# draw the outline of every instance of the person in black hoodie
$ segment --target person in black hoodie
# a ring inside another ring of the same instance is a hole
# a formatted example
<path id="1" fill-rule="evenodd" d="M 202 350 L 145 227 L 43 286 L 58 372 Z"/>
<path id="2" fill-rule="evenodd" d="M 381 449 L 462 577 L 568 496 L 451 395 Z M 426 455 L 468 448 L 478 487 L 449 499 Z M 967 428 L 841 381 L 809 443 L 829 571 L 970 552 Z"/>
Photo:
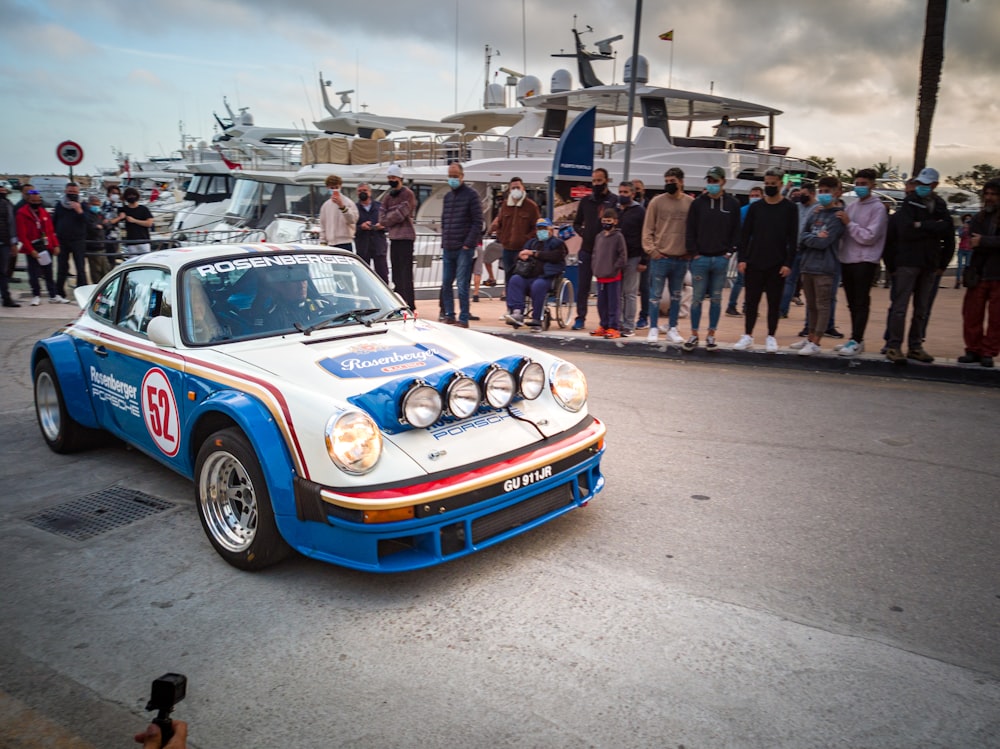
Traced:
<path id="1" fill-rule="evenodd" d="M 9 190 L 6 183 L 0 183 L 0 294 L 3 306 L 11 308 L 21 306 L 12 297 L 9 290 L 9 277 L 12 273 L 10 258 L 14 254 L 14 248 L 16 244 L 16 228 L 14 210 L 13 206 L 7 197 Z"/>
<path id="2" fill-rule="evenodd" d="M 993 368 L 994 359 L 1000 352 L 1000 179 L 991 179 L 985 183 L 982 192 L 982 209 L 969 223 L 970 244 L 973 254 L 968 264 L 975 279 L 969 278 L 962 308 L 964 341 L 966 353 L 957 359 L 961 363 L 979 363 L 984 367 Z"/>
<path id="3" fill-rule="evenodd" d="M 908 359 L 929 363 L 935 359 L 922 348 L 936 284 L 950 262 L 954 251 L 954 227 L 944 201 L 932 193 L 938 182 L 938 171 L 928 167 L 907 184 L 913 189 L 890 219 L 890 239 L 887 243 L 883 259 L 892 276 L 892 305 L 889 313 L 886 358 L 896 364 L 905 364 Z M 911 297 L 914 303 L 908 337 L 908 352 L 903 355 L 902 344 Z"/>
<path id="4" fill-rule="evenodd" d="M 66 184 L 65 196 L 57 203 L 53 213 L 53 220 L 56 234 L 62 251 L 57 258 L 58 266 L 56 280 L 57 294 L 66 299 L 66 284 L 69 274 L 69 262 L 72 255 L 76 276 L 76 286 L 84 286 L 88 284 L 85 260 L 86 255 L 87 221 L 85 212 L 81 203 L 79 186 L 74 181 Z"/>
<path id="5" fill-rule="evenodd" d="M 710 297 L 709 323 L 706 344 L 707 350 L 715 350 L 717 346 L 715 336 L 722 310 L 722 290 L 725 285 L 731 254 L 735 252 L 740 238 L 741 214 L 739 202 L 735 197 L 725 192 L 725 171 L 716 165 L 706 173 L 706 190 L 691 204 L 686 223 L 686 250 L 693 258 L 689 266 L 692 278 L 691 335 L 682 346 L 685 351 L 693 351 L 698 345 L 701 314 L 706 291 Z"/>
<path id="6" fill-rule="evenodd" d="M 632 182 L 624 181 L 619 184 L 618 193 L 618 226 L 626 241 L 627 257 L 627 265 L 623 271 L 621 308 L 622 312 L 620 333 L 622 337 L 630 337 L 634 335 L 636 320 L 639 286 L 642 273 L 639 268 L 644 258 L 642 246 L 642 232 L 646 209 L 635 200 L 635 188 Z"/>
<path id="7" fill-rule="evenodd" d="M 591 263 L 595 237 L 600 233 L 603 212 L 608 208 L 614 208 L 617 202 L 616 197 L 610 193 L 608 186 L 609 176 L 606 169 L 599 167 L 592 171 L 591 195 L 580 200 L 577 205 L 577 212 L 573 223 L 574 229 L 580 236 L 582 241 L 578 254 L 578 273 L 576 293 L 577 314 L 572 330 L 580 330 L 584 328 L 589 302 L 593 272 Z"/>

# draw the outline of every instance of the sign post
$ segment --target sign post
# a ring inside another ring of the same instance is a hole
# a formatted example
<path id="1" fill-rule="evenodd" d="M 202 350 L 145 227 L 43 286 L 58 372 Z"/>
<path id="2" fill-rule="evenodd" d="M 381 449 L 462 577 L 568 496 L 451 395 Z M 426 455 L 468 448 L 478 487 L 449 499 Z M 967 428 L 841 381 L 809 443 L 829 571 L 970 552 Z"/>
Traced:
<path id="1" fill-rule="evenodd" d="M 62 141 L 57 147 L 56 152 L 57 157 L 61 163 L 69 167 L 69 179 L 73 182 L 73 167 L 79 165 L 82 161 L 84 157 L 84 152 L 81 146 L 75 142 L 70 140 Z"/>

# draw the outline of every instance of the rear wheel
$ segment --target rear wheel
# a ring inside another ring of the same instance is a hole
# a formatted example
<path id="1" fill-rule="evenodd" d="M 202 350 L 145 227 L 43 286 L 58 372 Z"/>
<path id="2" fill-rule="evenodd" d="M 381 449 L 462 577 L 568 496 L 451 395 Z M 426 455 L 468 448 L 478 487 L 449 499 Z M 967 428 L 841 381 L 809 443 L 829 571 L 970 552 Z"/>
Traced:
<path id="1" fill-rule="evenodd" d="M 241 569 L 251 571 L 262 569 L 283 560 L 292 551 L 278 532 L 265 479 L 255 452 L 241 431 L 232 427 L 212 434 L 200 447 L 195 466 L 196 502 L 203 529 L 217 552 L 230 564 Z"/>
<path id="2" fill-rule="evenodd" d="M 569 279 L 563 278 L 559 283 L 555 292 L 555 317 L 560 328 L 565 328 L 569 326 L 571 318 L 574 313 L 574 304 L 575 304 L 573 283 Z"/>
<path id="3" fill-rule="evenodd" d="M 85 447 L 90 439 L 96 437 L 97 431 L 84 427 L 74 420 L 68 413 L 61 388 L 51 361 L 44 358 L 36 365 L 34 379 L 34 395 L 36 415 L 43 437 L 48 445 L 54 452 L 63 454 L 77 451 Z"/>

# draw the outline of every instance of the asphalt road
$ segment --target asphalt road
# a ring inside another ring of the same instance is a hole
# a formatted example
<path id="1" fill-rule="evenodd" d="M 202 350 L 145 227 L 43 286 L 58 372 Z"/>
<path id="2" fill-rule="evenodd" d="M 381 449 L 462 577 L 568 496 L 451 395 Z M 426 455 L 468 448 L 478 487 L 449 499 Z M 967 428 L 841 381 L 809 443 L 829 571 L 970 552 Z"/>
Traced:
<path id="1" fill-rule="evenodd" d="M 126 747 L 143 724 L 150 680 L 169 670 L 188 674 L 190 690 L 174 715 L 191 723 L 190 747 L 358 747 L 1000 747 L 1000 472 L 996 461 L 1000 393 L 993 389 L 719 365 L 573 354 L 590 381 L 592 412 L 608 423 L 607 488 L 591 505 L 499 547 L 436 569 L 387 577 L 354 572 L 298 558 L 254 576 L 230 568 L 215 555 L 200 530 L 189 483 L 147 458 L 116 444 L 69 457 L 49 453 L 35 426 L 27 364 L 30 346 L 52 323 L 18 318 L 0 326 L 0 447 L 4 463 L 0 509 L 0 746 Z M 173 509 L 81 542 L 36 529 L 24 519 L 32 513 L 110 486 L 132 487 L 177 504 Z"/>

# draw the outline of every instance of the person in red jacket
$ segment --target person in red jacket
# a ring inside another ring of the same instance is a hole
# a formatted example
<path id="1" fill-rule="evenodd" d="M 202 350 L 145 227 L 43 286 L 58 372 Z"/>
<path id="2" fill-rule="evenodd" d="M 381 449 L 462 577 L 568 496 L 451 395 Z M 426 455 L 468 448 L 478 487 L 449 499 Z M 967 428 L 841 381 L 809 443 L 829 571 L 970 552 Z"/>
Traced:
<path id="1" fill-rule="evenodd" d="M 51 217 L 43 206 L 40 192 L 33 189 L 28 191 L 26 201 L 18 210 L 16 216 L 17 236 L 19 240 L 19 251 L 26 255 L 32 297 L 31 306 L 40 305 L 40 290 L 39 277 L 44 278 L 50 303 L 68 303 L 69 300 L 59 295 L 52 275 L 53 258 L 59 254 L 59 247 Z"/>

